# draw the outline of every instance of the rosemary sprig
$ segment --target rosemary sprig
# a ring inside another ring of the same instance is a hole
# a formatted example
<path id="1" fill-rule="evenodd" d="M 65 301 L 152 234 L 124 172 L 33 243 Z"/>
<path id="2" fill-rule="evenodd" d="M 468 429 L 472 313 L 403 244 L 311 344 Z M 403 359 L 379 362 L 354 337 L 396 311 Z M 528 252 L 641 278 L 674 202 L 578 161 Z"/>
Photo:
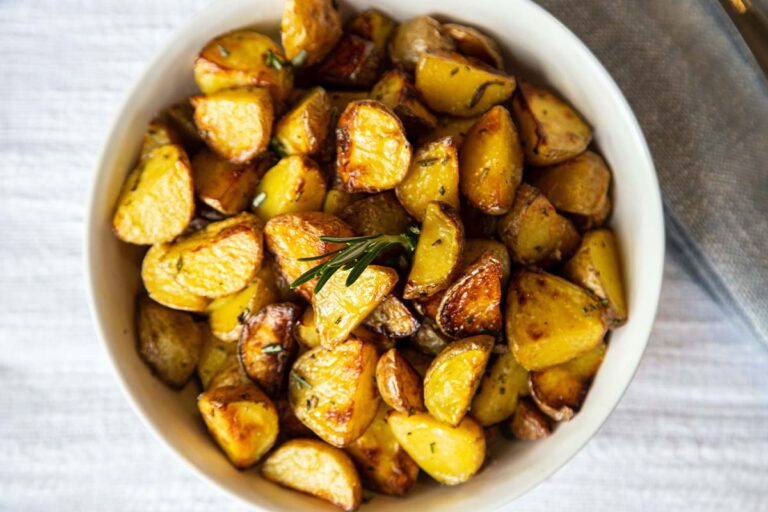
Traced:
<path id="1" fill-rule="evenodd" d="M 300 258 L 299 261 L 307 262 L 330 258 L 307 271 L 290 284 L 290 288 L 295 288 L 313 279 L 319 278 L 313 293 L 318 293 L 337 270 L 342 269 L 350 271 L 345 282 L 345 286 L 351 286 L 380 253 L 391 247 L 403 247 L 410 255 L 415 249 L 419 233 L 418 228 L 412 227 L 404 233 L 397 235 L 377 235 L 354 237 L 320 237 L 321 241 L 328 243 L 345 244 L 343 247 L 322 255 Z"/>

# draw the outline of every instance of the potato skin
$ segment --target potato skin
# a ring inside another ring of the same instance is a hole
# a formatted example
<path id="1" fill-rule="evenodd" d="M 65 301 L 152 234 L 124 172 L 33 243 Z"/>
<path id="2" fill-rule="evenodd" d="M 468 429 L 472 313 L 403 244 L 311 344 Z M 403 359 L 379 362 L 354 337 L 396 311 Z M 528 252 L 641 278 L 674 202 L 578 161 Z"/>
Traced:
<path id="1" fill-rule="evenodd" d="M 409 71 L 413 71 L 419 59 L 420 54 L 428 50 L 451 50 L 455 49 L 455 43 L 448 35 L 440 23 L 434 18 L 427 16 L 418 16 L 402 22 L 394 31 L 389 42 L 389 57 L 396 66 Z"/>
<path id="2" fill-rule="evenodd" d="M 518 397 L 527 391 L 529 372 L 517 363 L 513 352 L 507 352 L 500 355 L 491 363 L 473 400 L 471 408 L 471 414 L 481 425 L 485 427 L 499 423 L 510 417 L 514 412 L 518 404 Z"/>
<path id="3" fill-rule="evenodd" d="M 196 312 L 205 312 L 212 299 L 190 292 L 175 279 L 178 272 L 175 262 L 164 257 L 172 246 L 171 244 L 162 243 L 153 245 L 146 254 L 142 262 L 141 277 L 148 294 L 154 301 L 173 309 Z"/>
<path id="4" fill-rule="evenodd" d="M 443 24 L 443 28 L 454 41 L 457 51 L 463 55 L 475 58 L 498 69 L 503 69 L 504 65 L 500 47 L 494 40 L 476 29 L 468 26 L 452 23 Z"/>
<path id="5" fill-rule="evenodd" d="M 372 42 L 352 34 L 345 34 L 327 57 L 313 70 L 313 77 L 322 84 L 350 87 L 368 87 L 376 82 L 383 59 L 382 53 Z"/>
<path id="6" fill-rule="evenodd" d="M 433 320 L 426 317 L 422 322 L 417 332 L 411 337 L 411 341 L 422 353 L 435 356 L 442 352 L 452 340 L 441 332 Z"/>
<path id="7" fill-rule="evenodd" d="M 479 116 L 468 117 L 464 118 L 460 117 L 452 117 L 444 116 L 437 118 L 437 124 L 432 130 L 422 135 L 419 139 L 419 143 L 423 144 L 446 137 L 452 137 L 460 151 L 467 133 L 469 130 L 479 118 Z"/>
<path id="8" fill-rule="evenodd" d="M 603 316 L 603 307 L 598 298 L 586 290 L 552 274 L 531 268 L 518 271 L 511 278 L 506 304 L 505 326 L 508 343 L 518 362 L 528 370 L 540 370 L 563 363 L 592 349 L 600 343 L 607 329 Z"/>
<path id="9" fill-rule="evenodd" d="M 346 25 L 347 32 L 358 36 L 373 43 L 380 51 L 385 52 L 391 34 L 397 23 L 388 16 L 377 9 L 369 9 L 352 18 Z"/>
<path id="10" fill-rule="evenodd" d="M 411 311 L 410 308 L 394 295 L 391 294 L 386 296 L 383 300 L 363 322 L 366 327 L 375 332 L 390 338 L 405 338 L 414 334 L 419 329 L 419 322 Z"/>
<path id="11" fill-rule="evenodd" d="M 552 421 L 536 407 L 535 403 L 531 399 L 525 398 L 520 400 L 516 409 L 513 417 L 509 425 L 511 432 L 517 439 L 525 441 L 532 441 L 546 438 L 552 433 Z"/>
<path id="12" fill-rule="evenodd" d="M 311 349 L 320 345 L 320 339 L 317 333 L 315 322 L 314 308 L 308 307 L 304 311 L 297 324 L 294 330 L 294 336 L 297 342 L 305 349 Z"/>
<path id="13" fill-rule="evenodd" d="M 305 66 L 310 66 L 319 62 L 329 53 L 340 39 L 342 32 L 341 18 L 331 0 L 285 0 L 281 28 L 282 43 L 287 59 L 291 60 L 298 56 L 302 51 L 306 52 Z"/>
<path id="14" fill-rule="evenodd" d="M 207 150 L 202 150 L 195 155 L 191 162 L 195 192 L 202 202 L 219 212 L 226 215 L 234 215 L 247 209 L 253 198 L 255 189 L 259 179 L 259 169 L 255 164 L 237 165 L 222 159 Z"/>
<path id="15" fill-rule="evenodd" d="M 317 440 L 305 439 L 294 439 L 284 443 L 266 459 L 261 469 L 261 473 L 265 478 L 282 486 L 300 491 L 330 502 L 346 511 L 354 511 L 360 506 L 362 499 L 362 488 L 359 476 L 349 456 L 343 451 Z"/>
<path id="16" fill-rule="evenodd" d="M 346 192 L 363 192 L 374 193 L 394 188 L 406 175 L 411 159 L 412 147 L 406 138 L 403 125 L 399 118 L 384 104 L 371 100 L 361 100 L 350 103 L 341 115 L 336 129 L 337 173 Z"/>
<path id="17" fill-rule="evenodd" d="M 496 240 L 489 238 L 475 238 L 465 240 L 463 256 L 463 263 L 465 267 L 471 265 L 479 259 L 487 252 L 491 254 L 498 260 L 501 265 L 502 275 L 502 283 L 506 283 L 511 273 L 511 262 L 508 250 L 504 244 Z"/>
<path id="18" fill-rule="evenodd" d="M 294 363 L 289 381 L 288 397 L 292 409 L 297 417 L 323 440 L 334 446 L 345 447 L 363 434 L 375 417 L 379 401 L 374 376 L 378 356 L 376 348 L 372 344 L 354 337 L 330 350 L 317 347 L 302 354 Z"/>
<path id="19" fill-rule="evenodd" d="M 435 419 L 453 426 L 457 426 L 469 409 L 475 392 L 480 382 L 493 347 L 494 340 L 491 336 L 479 335 L 452 343 L 433 360 L 424 379 L 424 402 L 427 409 Z"/>
<path id="20" fill-rule="evenodd" d="M 164 307 L 145 296 L 141 296 L 138 301 L 137 312 L 138 351 L 140 356 L 158 378 L 171 387 L 180 388 L 184 386 L 193 374 L 200 356 L 203 340 L 202 331 L 189 314 Z"/>
<path id="21" fill-rule="evenodd" d="M 331 110 L 331 104 L 327 92 L 321 87 L 315 87 L 304 95 L 276 124 L 274 130 L 274 137 L 284 155 L 292 155 L 296 154 L 312 156 L 318 154 L 324 147 L 330 130 Z"/>
<path id="22" fill-rule="evenodd" d="M 353 228 L 355 232 L 362 236 L 368 236 L 382 234 L 398 235 L 407 230 L 411 223 L 411 219 L 392 192 L 388 191 L 366 197 L 353 202 L 342 210 L 339 216 Z"/>
<path id="23" fill-rule="evenodd" d="M 213 335 L 209 329 L 202 327 L 203 333 L 202 335 L 203 343 L 197 365 L 197 374 L 204 391 L 209 388 L 210 383 L 216 374 L 228 363 L 232 356 L 236 354 L 237 344 L 233 342 L 221 340 Z"/>
<path id="24" fill-rule="evenodd" d="M 301 155 L 292 155 L 283 158 L 274 166 L 267 171 L 258 185 L 255 195 L 258 199 L 258 205 L 254 207 L 254 212 L 261 220 L 266 221 L 281 214 L 305 211 L 318 211 L 321 207 L 325 196 L 326 186 L 325 179 L 318 165 L 311 158 Z"/>
<path id="25" fill-rule="evenodd" d="M 380 396 L 385 403 L 396 410 L 410 414 L 414 412 L 425 411 L 422 398 L 423 390 L 421 378 L 408 362 L 394 347 L 380 357 L 376 367 L 376 380 Z"/>
<path id="26" fill-rule="evenodd" d="M 371 98 L 384 104 L 395 112 L 402 121 L 409 135 L 417 135 L 435 127 L 438 119 L 418 100 L 418 94 L 408 74 L 402 70 L 394 69 L 385 73 L 374 86 L 371 92 Z"/>
<path id="27" fill-rule="evenodd" d="M 140 158 L 142 159 L 149 155 L 154 150 L 162 146 L 169 145 L 175 145 L 183 147 L 181 138 L 173 127 L 163 115 L 159 115 L 150 121 L 145 132 L 141 149 Z"/>

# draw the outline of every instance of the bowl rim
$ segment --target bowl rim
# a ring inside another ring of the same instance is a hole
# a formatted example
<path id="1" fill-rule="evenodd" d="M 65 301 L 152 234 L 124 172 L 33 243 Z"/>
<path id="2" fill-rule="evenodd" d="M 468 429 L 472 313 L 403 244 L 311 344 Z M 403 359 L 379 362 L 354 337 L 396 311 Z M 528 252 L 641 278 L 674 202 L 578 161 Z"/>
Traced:
<path id="1" fill-rule="evenodd" d="M 143 424 L 165 448 L 201 479 L 245 505 L 263 510 L 278 510 L 263 503 L 257 504 L 220 482 L 178 450 L 155 425 L 148 412 L 131 390 L 127 378 L 108 340 L 105 324 L 99 310 L 93 270 L 97 224 L 94 213 L 99 200 L 99 184 L 110 171 L 105 164 L 111 149 L 111 143 L 118 134 L 123 114 L 128 111 L 141 85 L 145 82 L 174 43 L 221 6 L 218 2 L 212 2 L 195 13 L 171 33 L 127 89 L 114 112 L 112 120 L 101 145 L 88 188 L 84 227 L 85 233 L 82 246 L 88 308 L 101 346 L 105 352 L 113 373 L 123 394 Z M 646 198 L 646 213 L 652 226 L 656 226 L 659 233 L 653 252 L 649 248 L 651 263 L 659 270 L 653 274 L 653 281 L 643 284 L 652 300 L 649 320 L 637 335 L 642 345 L 626 385 L 591 433 L 583 438 L 572 451 L 528 483 L 521 485 L 517 491 L 507 493 L 505 502 L 487 510 L 499 510 L 527 493 L 550 478 L 580 452 L 589 441 L 599 432 L 627 392 L 644 356 L 658 310 L 663 277 L 665 246 L 665 225 L 660 188 L 654 162 L 643 132 L 631 107 L 612 76 L 585 43 L 555 16 L 532 0 L 516 0 L 551 21 L 577 52 L 582 53 L 590 73 L 604 83 L 626 126 L 631 128 L 629 135 L 639 151 L 636 158 L 642 159 L 642 166 L 649 170 L 653 194 Z"/>

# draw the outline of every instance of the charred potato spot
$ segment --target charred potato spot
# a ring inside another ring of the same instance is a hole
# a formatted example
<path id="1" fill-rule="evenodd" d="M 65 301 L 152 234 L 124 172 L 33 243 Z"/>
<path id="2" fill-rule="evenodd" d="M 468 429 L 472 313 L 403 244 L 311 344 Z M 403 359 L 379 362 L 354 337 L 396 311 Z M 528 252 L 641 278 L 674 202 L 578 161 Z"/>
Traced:
<path id="1" fill-rule="evenodd" d="M 417 332 L 412 336 L 411 341 L 421 352 L 432 356 L 436 356 L 444 350 L 452 340 L 439 331 L 438 327 L 433 320 L 426 318 L 422 323 Z"/>
<path id="2" fill-rule="evenodd" d="M 324 148 L 330 128 L 331 114 L 331 103 L 325 90 L 321 87 L 316 87 L 310 91 L 287 113 L 276 123 L 274 136 L 279 146 L 286 155 L 298 154 L 309 155 L 316 155 Z"/>
<path id="3" fill-rule="evenodd" d="M 402 121 L 409 135 L 418 134 L 435 127 L 437 123 L 436 117 L 419 101 L 417 92 L 408 75 L 400 70 L 390 70 L 384 74 L 374 86 L 371 92 L 371 98 L 384 104 L 395 112 Z"/>
<path id="4" fill-rule="evenodd" d="M 417 64 L 420 55 L 427 50 L 452 50 L 456 47 L 453 39 L 448 35 L 438 21 L 428 16 L 420 16 L 402 22 L 394 31 L 389 42 L 389 53 L 392 61 L 396 66 L 412 72 Z"/>
<path id="5" fill-rule="evenodd" d="M 304 54 L 303 66 L 310 66 L 319 62 L 330 52 L 340 39 L 342 32 L 341 19 L 331 0 L 285 0 L 281 28 L 282 43 L 287 59 L 292 60 Z"/>
<path id="6" fill-rule="evenodd" d="M 307 157 L 299 155 L 292 155 L 281 159 L 277 164 L 267 171 L 256 189 L 256 196 L 259 200 L 253 211 L 258 217 L 265 221 L 282 214 L 306 211 L 318 211 L 322 205 L 325 195 L 326 188 L 325 179 L 319 167 L 314 161 Z"/>
<path id="7" fill-rule="evenodd" d="M 142 263 L 141 275 L 143 283 L 149 296 L 155 301 L 161 304 L 174 309 L 196 312 L 206 311 L 212 299 L 191 292 L 184 287 L 176 280 L 177 266 L 175 262 L 165 257 L 172 245 L 160 243 L 152 246 L 146 254 Z"/>
<path id="8" fill-rule="evenodd" d="M 512 352 L 507 352 L 498 356 L 490 366 L 472 402 L 471 411 L 472 416 L 484 427 L 499 423 L 510 417 L 514 412 L 518 403 L 518 397 L 527 392 L 529 372 L 518 364 Z"/>
<path id="9" fill-rule="evenodd" d="M 341 212 L 340 217 L 352 227 L 357 234 L 364 236 L 369 236 L 383 234 L 398 235 L 406 231 L 411 223 L 411 218 L 398 201 L 394 194 L 390 192 L 385 192 L 366 197 L 350 204 Z"/>
<path id="10" fill-rule="evenodd" d="M 466 239 L 463 254 L 463 263 L 465 267 L 474 263 L 486 253 L 490 253 L 501 264 L 502 280 L 503 284 L 507 282 L 511 272 L 511 262 L 508 250 L 504 244 L 495 240 L 488 238 L 478 238 L 474 239 Z"/>
<path id="11" fill-rule="evenodd" d="M 421 378 L 408 362 L 396 349 L 391 349 L 380 357 L 376 367 L 376 380 L 380 396 L 385 403 L 397 411 L 405 412 L 409 414 L 424 410 L 422 395 L 423 390 Z"/>
<path id="12" fill-rule="evenodd" d="M 444 25 L 444 29 L 454 41 L 457 51 L 463 55 L 475 58 L 498 69 L 503 69 L 504 65 L 500 47 L 495 41 L 476 29 L 460 24 L 449 23 Z"/>
<path id="13" fill-rule="evenodd" d="M 398 298 L 391 294 L 386 296 L 383 300 L 364 321 L 364 325 L 373 331 L 382 335 L 392 338 L 404 338 L 413 335 L 419 327 L 419 322 L 409 308 Z"/>
<path id="14" fill-rule="evenodd" d="M 193 181 L 196 194 L 201 201 L 222 214 L 231 215 L 244 211 L 251 203 L 259 177 L 259 172 L 257 166 L 253 164 L 237 165 L 222 159 L 206 149 L 196 154 L 192 160 Z"/>
<path id="15" fill-rule="evenodd" d="M 347 32 L 354 34 L 364 39 L 372 42 L 376 48 L 383 52 L 386 51 L 387 43 L 393 30 L 397 24 L 390 17 L 375 9 L 370 9 L 356 16 L 349 21 L 346 27 Z"/>
<path id="16" fill-rule="evenodd" d="M 602 306 L 599 299 L 584 289 L 556 276 L 535 269 L 526 269 L 518 272 L 512 277 L 507 298 L 506 331 L 508 343 L 518 362 L 528 370 L 540 370 L 563 363 L 592 349 L 600 343 L 606 332 Z"/>
<path id="17" fill-rule="evenodd" d="M 352 34 L 345 34 L 337 45 L 326 58 L 313 72 L 314 78 L 324 84 L 354 87 L 369 87 L 376 81 L 382 62 L 382 53 L 372 42 Z"/>

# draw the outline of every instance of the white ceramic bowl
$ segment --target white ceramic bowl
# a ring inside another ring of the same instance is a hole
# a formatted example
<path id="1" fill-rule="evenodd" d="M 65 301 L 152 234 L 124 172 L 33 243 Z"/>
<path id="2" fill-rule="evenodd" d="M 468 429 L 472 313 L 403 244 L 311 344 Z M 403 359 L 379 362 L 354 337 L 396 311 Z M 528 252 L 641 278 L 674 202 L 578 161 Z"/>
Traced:
<path id="1" fill-rule="evenodd" d="M 426 13 L 474 25 L 493 35 L 504 47 L 510 69 L 551 86 L 576 106 L 594 128 L 595 142 L 613 171 L 614 210 L 611 222 L 621 246 L 630 311 L 628 323 L 612 335 L 610 348 L 581 412 L 571 422 L 560 425 L 549 439 L 530 443 L 495 442 L 489 446 L 489 464 L 474 478 L 458 487 L 444 487 L 420 482 L 404 501 L 379 496 L 364 508 L 376 512 L 396 503 L 408 510 L 481 511 L 497 509 L 532 488 L 567 462 L 596 432 L 614 408 L 630 382 L 642 356 L 656 312 L 663 270 L 664 230 L 660 195 L 652 160 L 637 121 L 617 86 L 595 57 L 566 27 L 529 0 L 377 0 L 352 0 L 345 5 L 358 10 L 374 6 L 400 20 Z M 206 433 L 195 409 L 195 387 L 191 385 L 181 393 L 170 390 L 152 376 L 136 354 L 134 334 L 134 298 L 138 288 L 141 251 L 119 242 L 111 232 L 110 221 L 118 191 L 136 156 L 147 123 L 158 110 L 194 92 L 192 65 L 199 49 L 215 35 L 247 25 L 276 36 L 282 9 L 281 0 L 221 0 L 206 8 L 174 36 L 131 90 L 108 136 L 95 176 L 87 218 L 86 263 L 91 307 L 96 325 L 124 391 L 148 427 L 204 478 L 246 502 L 265 510 L 334 509 L 318 500 L 279 487 L 261 479 L 255 471 L 235 471 Z"/>

